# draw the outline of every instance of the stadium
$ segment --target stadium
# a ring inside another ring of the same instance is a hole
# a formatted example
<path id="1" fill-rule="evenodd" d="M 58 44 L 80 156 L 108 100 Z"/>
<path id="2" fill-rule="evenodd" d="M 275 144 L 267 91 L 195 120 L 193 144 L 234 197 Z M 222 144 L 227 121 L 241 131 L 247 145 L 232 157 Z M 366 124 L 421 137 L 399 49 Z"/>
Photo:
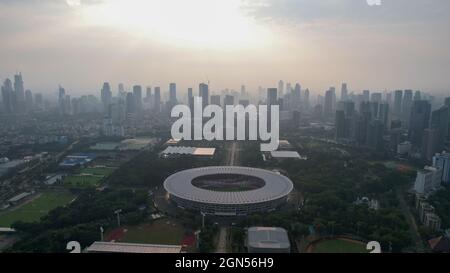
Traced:
<path id="1" fill-rule="evenodd" d="M 181 171 L 172 175 L 165 180 L 164 187 L 169 196 L 169 200 L 173 202 L 179 207 L 186 209 L 196 210 L 203 213 L 221 216 L 237 216 L 260 212 L 265 212 L 273 210 L 287 201 L 287 197 L 293 189 L 293 184 L 287 177 L 267 170 L 243 167 L 222 166 L 224 167 L 209 167 L 192 169 Z"/>

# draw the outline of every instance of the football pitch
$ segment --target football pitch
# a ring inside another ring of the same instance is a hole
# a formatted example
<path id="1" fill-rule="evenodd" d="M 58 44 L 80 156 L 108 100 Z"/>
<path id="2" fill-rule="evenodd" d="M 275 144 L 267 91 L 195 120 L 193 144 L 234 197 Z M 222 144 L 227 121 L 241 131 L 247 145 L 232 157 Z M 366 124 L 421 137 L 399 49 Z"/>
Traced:
<path id="1" fill-rule="evenodd" d="M 84 188 L 95 187 L 99 185 L 102 179 L 110 175 L 115 170 L 112 168 L 102 167 L 100 168 L 85 168 L 79 171 L 79 174 L 71 175 L 65 178 L 64 185 L 71 187 Z"/>
<path id="2" fill-rule="evenodd" d="M 16 209 L 0 214 L 0 227 L 10 227 L 13 223 L 17 221 L 30 222 L 36 222 L 40 220 L 40 218 L 48 214 L 48 212 L 57 207 L 63 206 L 71 201 L 74 197 L 72 194 L 64 192 L 50 192 L 48 193 L 43 193 L 33 200 Z"/>

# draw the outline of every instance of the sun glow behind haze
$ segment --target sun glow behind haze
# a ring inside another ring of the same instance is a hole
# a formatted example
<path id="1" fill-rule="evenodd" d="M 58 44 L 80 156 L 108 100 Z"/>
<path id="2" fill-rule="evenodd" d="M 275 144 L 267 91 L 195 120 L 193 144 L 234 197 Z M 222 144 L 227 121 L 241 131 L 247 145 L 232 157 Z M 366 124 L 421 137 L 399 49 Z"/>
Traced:
<path id="1" fill-rule="evenodd" d="M 218 49 L 241 49 L 262 47 L 266 44 L 268 32 L 262 27 L 257 25 L 252 18 L 245 16 L 241 10 L 241 0 L 112 0 L 86 5 L 72 6 L 78 9 L 83 24 L 113 28 L 139 38 L 150 39 L 178 46 L 189 46 Z"/>

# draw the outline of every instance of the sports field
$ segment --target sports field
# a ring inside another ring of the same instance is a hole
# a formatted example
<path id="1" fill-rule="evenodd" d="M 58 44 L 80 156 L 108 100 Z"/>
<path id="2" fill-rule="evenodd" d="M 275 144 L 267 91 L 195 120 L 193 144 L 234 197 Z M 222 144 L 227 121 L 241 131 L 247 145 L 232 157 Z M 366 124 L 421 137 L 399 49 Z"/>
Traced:
<path id="1" fill-rule="evenodd" d="M 116 229 L 108 233 L 109 234 L 105 237 L 107 241 L 112 241 L 132 243 L 155 244 L 171 244 L 178 245 L 182 243 L 185 234 L 184 229 L 181 225 L 165 219 L 161 219 L 154 222 L 140 225 L 136 226 L 127 226 L 122 228 Z"/>
<path id="2" fill-rule="evenodd" d="M 55 208 L 62 206 L 70 202 L 74 197 L 71 193 L 57 193 L 51 192 L 53 193 L 42 193 L 35 199 L 30 202 L 25 204 L 18 208 L 8 212 L 0 214 L 0 227 L 10 227 L 12 223 L 17 221 L 30 222 L 34 222 L 39 221 L 41 217 L 46 215 L 50 211 Z"/>
<path id="3" fill-rule="evenodd" d="M 82 188 L 91 187 L 95 187 L 99 185 L 102 179 L 108 176 L 113 172 L 114 172 L 114 168 L 101 167 L 99 168 L 85 168 L 79 171 L 79 173 L 75 175 L 71 175 L 65 178 L 64 185 L 71 187 L 77 187 Z"/>
<path id="4" fill-rule="evenodd" d="M 310 252 L 315 253 L 367 253 L 370 251 L 366 250 L 366 246 L 364 243 L 353 240 L 347 239 L 331 239 L 329 240 L 324 240 L 313 244 L 310 248 Z"/>

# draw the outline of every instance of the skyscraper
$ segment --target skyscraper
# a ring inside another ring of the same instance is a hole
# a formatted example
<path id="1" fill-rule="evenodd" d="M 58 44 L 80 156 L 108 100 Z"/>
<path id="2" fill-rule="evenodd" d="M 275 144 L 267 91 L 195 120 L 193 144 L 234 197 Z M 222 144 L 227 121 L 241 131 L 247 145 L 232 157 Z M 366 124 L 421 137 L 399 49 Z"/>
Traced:
<path id="1" fill-rule="evenodd" d="M 194 103 L 193 88 L 188 88 L 187 97 L 187 103 L 188 105 L 191 110 L 191 114 L 193 114 L 194 108 Z"/>
<path id="2" fill-rule="evenodd" d="M 344 110 L 338 110 L 336 111 L 335 120 L 335 136 L 336 140 L 347 138 L 347 136 L 345 128 L 345 123 L 346 117 L 345 119 L 345 114 Z"/>
<path id="3" fill-rule="evenodd" d="M 123 99 L 125 99 L 127 94 L 126 93 L 125 88 L 123 83 L 119 83 L 118 88 L 118 97 L 119 97 Z"/>
<path id="4" fill-rule="evenodd" d="M 413 91 L 411 90 L 405 90 L 402 103 L 402 120 L 405 127 L 406 128 L 410 125 L 411 111 L 411 110 L 413 103 Z"/>
<path id="5" fill-rule="evenodd" d="M 14 93 L 15 98 L 14 103 L 16 108 L 16 112 L 21 113 L 25 111 L 25 102 L 24 85 L 21 73 L 14 75 L 14 87 L 15 95 Z"/>
<path id="6" fill-rule="evenodd" d="M 430 118 L 431 110 L 431 105 L 428 101 L 424 100 L 414 101 L 411 111 L 410 123 L 409 128 L 409 138 L 412 144 L 416 147 L 421 147 L 423 139 L 423 134 L 425 129 L 428 128 Z"/>
<path id="7" fill-rule="evenodd" d="M 292 101 L 293 102 L 292 109 L 300 109 L 301 97 L 301 85 L 298 83 L 296 83 L 295 88 L 294 86 Z"/>
<path id="8" fill-rule="evenodd" d="M 438 147 L 439 137 L 439 132 L 437 129 L 431 128 L 426 128 L 423 133 L 422 154 L 422 158 L 426 160 L 431 160 L 433 156 L 438 150 L 437 145 Z"/>
<path id="9" fill-rule="evenodd" d="M 160 112 L 161 110 L 161 96 L 160 87 L 155 87 L 154 90 L 154 109 L 156 112 Z"/>
<path id="10" fill-rule="evenodd" d="M 348 92 L 347 83 L 342 83 L 341 90 L 341 101 L 344 101 L 348 99 Z"/>
<path id="11" fill-rule="evenodd" d="M 334 113 L 335 106 L 336 100 L 335 89 L 336 88 L 332 87 L 330 89 L 326 91 L 325 98 L 324 113 L 326 117 L 332 117 Z"/>
<path id="12" fill-rule="evenodd" d="M 230 95 L 225 95 L 224 100 L 224 105 L 227 106 L 233 106 L 234 104 L 234 96 Z"/>
<path id="13" fill-rule="evenodd" d="M 284 97 L 284 83 L 281 79 L 278 83 L 278 89 L 279 95 L 281 98 Z"/>
<path id="14" fill-rule="evenodd" d="M 449 97 L 445 99 L 445 105 L 449 110 L 449 121 L 447 135 L 447 140 L 450 141 L 450 97 Z"/>
<path id="15" fill-rule="evenodd" d="M 363 93 L 363 101 L 369 101 L 370 99 L 370 91 L 368 90 L 364 90 Z"/>
<path id="16" fill-rule="evenodd" d="M 367 139 L 367 146 L 373 149 L 378 150 L 382 150 L 383 148 L 383 136 L 384 128 L 383 124 L 380 120 L 376 119 L 371 121 L 368 126 Z"/>
<path id="17" fill-rule="evenodd" d="M 310 94 L 310 93 L 309 89 L 306 89 L 304 93 L 304 97 L 302 101 L 303 101 L 304 106 L 304 110 L 307 111 L 309 110 L 310 104 L 309 100 Z"/>
<path id="18" fill-rule="evenodd" d="M 112 92 L 110 86 L 111 85 L 107 82 L 105 82 L 101 90 L 101 99 L 104 111 L 107 112 L 112 101 Z"/>
<path id="19" fill-rule="evenodd" d="M 268 88 L 267 91 L 267 105 L 275 105 L 277 104 L 278 94 L 277 88 Z"/>
<path id="20" fill-rule="evenodd" d="M 130 92 L 129 91 L 126 95 L 126 113 L 128 114 L 132 114 L 136 113 L 136 99 L 134 98 L 134 94 Z"/>
<path id="21" fill-rule="evenodd" d="M 176 85 L 176 83 L 170 83 L 169 86 L 169 103 L 172 107 L 176 105 L 177 103 Z"/>
<path id="22" fill-rule="evenodd" d="M 446 106 L 444 106 L 439 109 L 432 112 L 430 127 L 431 128 L 435 130 L 437 135 L 436 138 L 436 142 L 434 146 L 436 148 L 431 152 L 435 153 L 436 152 L 440 152 L 443 150 L 447 135 L 448 131 L 449 121 L 449 108 Z"/>
<path id="23" fill-rule="evenodd" d="M 205 108 L 209 103 L 209 89 L 208 85 L 204 83 L 200 83 L 199 86 L 199 97 L 203 98 L 202 99 L 203 108 Z"/>
<path id="24" fill-rule="evenodd" d="M 401 90 L 397 90 L 395 91 L 394 100 L 394 109 L 393 113 L 398 117 L 402 116 L 401 115 L 402 103 L 403 95 L 403 91 Z"/>
<path id="25" fill-rule="evenodd" d="M 25 92 L 25 103 L 26 111 L 30 111 L 33 110 L 33 96 L 31 91 L 27 89 Z"/>
<path id="26" fill-rule="evenodd" d="M 371 96 L 371 102 L 375 102 L 380 103 L 382 102 L 382 93 L 372 93 Z"/>
<path id="27" fill-rule="evenodd" d="M 212 95 L 211 98 L 211 105 L 216 105 L 220 106 L 221 104 L 221 102 L 220 95 Z"/>
<path id="28" fill-rule="evenodd" d="M 135 101 L 136 112 L 140 112 L 142 109 L 142 87 L 140 85 L 136 85 L 134 86 L 133 87 L 133 97 Z"/>
<path id="29" fill-rule="evenodd" d="M 13 110 L 12 100 L 13 90 L 12 83 L 10 79 L 6 79 L 3 84 L 2 89 L 1 87 L 2 93 L 2 98 L 5 112 L 7 113 L 11 113 Z"/>

